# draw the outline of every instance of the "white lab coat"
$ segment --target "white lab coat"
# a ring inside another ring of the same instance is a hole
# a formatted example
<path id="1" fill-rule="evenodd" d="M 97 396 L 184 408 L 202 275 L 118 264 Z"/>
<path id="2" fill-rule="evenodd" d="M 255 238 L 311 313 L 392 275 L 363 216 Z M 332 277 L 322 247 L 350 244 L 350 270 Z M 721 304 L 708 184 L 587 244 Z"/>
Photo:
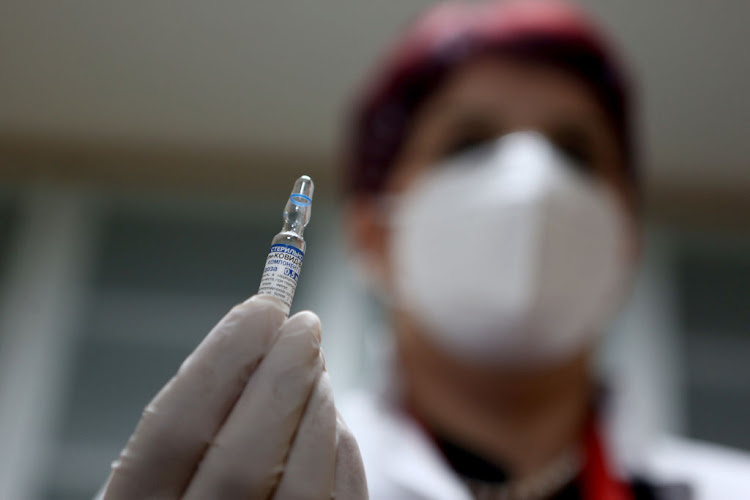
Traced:
<path id="1" fill-rule="evenodd" d="M 371 500 L 472 500 L 470 493 L 448 466 L 434 446 L 409 417 L 399 412 L 383 398 L 370 393 L 358 392 L 346 395 L 338 405 L 344 418 L 358 441 L 364 463 Z M 660 492 L 665 500 L 750 500 L 750 455 L 717 446 L 664 436 L 653 440 L 636 465 L 627 467 L 620 462 L 617 470 L 626 468 L 637 473 L 655 485 L 665 487 Z M 669 488 L 676 483 L 689 486 L 691 496 L 679 494 L 685 488 Z"/>

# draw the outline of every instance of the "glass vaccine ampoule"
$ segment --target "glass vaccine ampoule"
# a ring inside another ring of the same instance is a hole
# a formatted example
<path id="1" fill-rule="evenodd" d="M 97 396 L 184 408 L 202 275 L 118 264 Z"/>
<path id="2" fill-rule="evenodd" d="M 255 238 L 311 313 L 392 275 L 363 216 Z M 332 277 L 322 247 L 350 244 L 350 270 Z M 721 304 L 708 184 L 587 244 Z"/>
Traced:
<path id="1" fill-rule="evenodd" d="M 303 232 L 309 222 L 311 214 L 311 206 L 314 186 L 310 176 L 302 175 L 295 183 L 283 212 L 283 225 L 281 231 L 273 238 L 262 276 L 258 293 L 276 297 L 284 304 L 287 314 L 289 313 L 296 288 L 306 248 L 306 244 L 303 238 Z"/>

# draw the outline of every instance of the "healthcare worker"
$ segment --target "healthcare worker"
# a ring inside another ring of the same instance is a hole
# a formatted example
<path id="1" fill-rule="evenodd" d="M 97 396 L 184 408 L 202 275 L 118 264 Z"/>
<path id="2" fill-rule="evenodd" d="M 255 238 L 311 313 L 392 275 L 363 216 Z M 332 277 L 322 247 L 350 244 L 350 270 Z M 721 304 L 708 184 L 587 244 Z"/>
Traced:
<path id="1" fill-rule="evenodd" d="M 414 22 L 381 63 L 355 109 L 346 155 L 347 223 L 356 256 L 373 290 L 382 298 L 394 342 L 384 391 L 353 396 L 342 407 L 348 427 L 336 408 L 320 347 L 321 325 L 313 312 L 301 312 L 288 319 L 275 299 L 257 295 L 230 310 L 150 403 L 113 469 L 102 494 L 106 499 L 325 499 L 430 500 L 508 499 L 513 500 L 750 500 L 750 462 L 742 455 L 676 440 L 645 451 L 640 460 L 621 461 L 603 429 L 606 397 L 591 372 L 592 356 L 599 336 L 629 290 L 639 252 L 639 182 L 631 125 L 629 85 L 607 41 L 581 11 L 565 2 L 531 1 L 438 4 Z"/>

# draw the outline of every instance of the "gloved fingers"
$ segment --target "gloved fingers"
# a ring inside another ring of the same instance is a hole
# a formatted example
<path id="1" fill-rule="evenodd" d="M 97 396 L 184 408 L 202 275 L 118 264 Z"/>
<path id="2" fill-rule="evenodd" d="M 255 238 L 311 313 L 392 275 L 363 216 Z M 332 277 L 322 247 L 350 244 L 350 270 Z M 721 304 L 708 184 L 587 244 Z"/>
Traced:
<path id="1" fill-rule="evenodd" d="M 220 428 L 250 376 L 273 344 L 286 315 L 276 299 L 256 295 L 244 303 L 235 307 L 216 325 L 195 350 L 182 364 L 177 373 L 161 390 L 147 406 L 135 431 L 113 467 L 105 492 L 105 499 L 162 498 L 178 498 L 186 487 L 206 448 Z"/>
<path id="2" fill-rule="evenodd" d="M 266 500 L 278 484 L 295 434 L 314 386 L 322 371 L 320 352 L 320 322 L 312 312 L 301 312 L 289 319 L 282 327 L 277 341 L 248 382 L 234 407 L 203 458 L 184 496 L 185 500 L 202 500 L 210 498 Z"/>
<path id="3" fill-rule="evenodd" d="M 319 378 L 303 415 L 284 469 L 284 473 L 274 496 L 274 500 L 328 500 L 333 489 L 336 458 L 336 440 L 337 423 L 331 383 L 327 372 L 322 372 Z"/>
<path id="4" fill-rule="evenodd" d="M 368 492 L 365 471 L 357 441 L 337 411 L 337 435 L 338 441 L 337 446 L 336 467 L 333 494 L 330 499 L 341 500 L 368 500 Z"/>

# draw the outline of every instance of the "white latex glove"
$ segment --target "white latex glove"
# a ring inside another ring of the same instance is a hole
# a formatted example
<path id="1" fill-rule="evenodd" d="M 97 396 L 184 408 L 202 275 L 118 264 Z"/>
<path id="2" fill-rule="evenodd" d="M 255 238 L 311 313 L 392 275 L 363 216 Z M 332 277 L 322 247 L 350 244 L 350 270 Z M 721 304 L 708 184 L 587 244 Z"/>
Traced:
<path id="1" fill-rule="evenodd" d="M 183 363 L 176 374 L 147 406 L 137 427 L 112 469 L 102 497 L 108 500 L 165 499 L 207 499 L 358 500 L 367 498 L 365 475 L 357 443 L 335 409 L 331 387 L 320 347 L 320 321 L 312 312 L 300 312 L 287 320 L 275 299 L 256 295 L 230 311 Z"/>

